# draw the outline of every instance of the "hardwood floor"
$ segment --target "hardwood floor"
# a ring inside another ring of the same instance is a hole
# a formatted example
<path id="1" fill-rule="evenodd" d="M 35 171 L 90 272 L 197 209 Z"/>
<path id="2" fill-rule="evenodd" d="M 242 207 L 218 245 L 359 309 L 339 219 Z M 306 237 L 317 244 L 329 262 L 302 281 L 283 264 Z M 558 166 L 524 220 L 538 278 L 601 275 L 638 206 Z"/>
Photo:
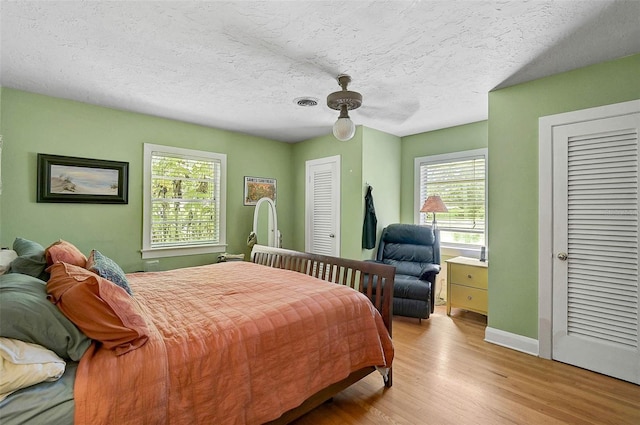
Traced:
<path id="1" fill-rule="evenodd" d="M 385 390 L 380 374 L 372 374 L 341 393 L 332 400 L 292 423 L 298 425 L 397 424 L 401 425 L 492 424 L 595 424 L 640 425 L 640 386 L 557 362 L 543 359 L 485 342 L 484 331 L 486 324 L 483 316 L 458 310 L 453 310 L 454 318 L 448 317 L 443 306 L 439 306 L 431 317 L 420 324 L 415 319 L 394 317 L 393 333 L 395 349 L 393 387 Z"/>

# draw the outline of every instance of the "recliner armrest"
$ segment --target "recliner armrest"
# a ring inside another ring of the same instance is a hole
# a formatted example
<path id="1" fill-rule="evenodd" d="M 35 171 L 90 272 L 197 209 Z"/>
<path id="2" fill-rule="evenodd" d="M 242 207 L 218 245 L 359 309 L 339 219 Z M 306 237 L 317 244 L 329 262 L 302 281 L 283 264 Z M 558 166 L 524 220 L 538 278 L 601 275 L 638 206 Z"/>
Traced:
<path id="1" fill-rule="evenodd" d="M 427 264 L 422 270 L 419 278 L 422 280 L 432 281 L 435 276 L 439 273 L 441 269 L 440 265 L 436 264 Z"/>

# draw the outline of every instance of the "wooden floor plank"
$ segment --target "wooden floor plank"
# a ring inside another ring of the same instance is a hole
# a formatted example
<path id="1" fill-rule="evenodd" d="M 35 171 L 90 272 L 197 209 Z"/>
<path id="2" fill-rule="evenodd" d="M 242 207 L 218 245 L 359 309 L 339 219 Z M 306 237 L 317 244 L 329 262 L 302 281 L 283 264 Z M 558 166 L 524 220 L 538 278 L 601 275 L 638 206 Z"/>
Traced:
<path id="1" fill-rule="evenodd" d="M 393 327 L 396 356 L 394 362 L 394 382 L 392 388 L 385 389 L 380 375 L 372 374 L 335 397 L 332 402 L 326 403 L 293 423 L 297 425 L 406 425 L 429 424 L 443 425 L 486 424 L 547 424 L 640 425 L 640 386 L 561 363 L 543 359 L 485 342 L 484 337 L 486 321 L 483 315 L 454 310 L 454 317 L 447 317 L 444 306 L 438 306 L 431 318 L 420 323 L 413 319 L 395 317 Z"/>

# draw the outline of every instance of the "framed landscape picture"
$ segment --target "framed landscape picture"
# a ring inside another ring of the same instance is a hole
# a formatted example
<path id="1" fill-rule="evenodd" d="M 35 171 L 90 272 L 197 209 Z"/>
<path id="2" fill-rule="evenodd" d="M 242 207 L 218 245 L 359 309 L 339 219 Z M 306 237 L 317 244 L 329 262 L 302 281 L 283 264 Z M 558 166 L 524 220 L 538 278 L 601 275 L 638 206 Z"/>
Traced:
<path id="1" fill-rule="evenodd" d="M 37 158 L 37 202 L 98 203 L 127 204 L 128 200 L 128 162 L 113 161 L 44 154 L 38 153 Z"/>
<path id="2" fill-rule="evenodd" d="M 250 177 L 245 175 L 244 180 L 244 205 L 256 205 L 259 199 L 266 197 L 272 199 L 275 204 L 276 198 L 276 179 L 272 178 Z"/>

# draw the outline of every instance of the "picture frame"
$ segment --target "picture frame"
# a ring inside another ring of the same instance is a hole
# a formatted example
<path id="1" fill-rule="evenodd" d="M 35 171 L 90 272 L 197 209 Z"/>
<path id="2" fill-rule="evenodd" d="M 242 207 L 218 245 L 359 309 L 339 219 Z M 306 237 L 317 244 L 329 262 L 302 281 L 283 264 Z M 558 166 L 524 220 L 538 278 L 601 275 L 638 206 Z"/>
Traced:
<path id="1" fill-rule="evenodd" d="M 37 203 L 88 203 L 111 204 L 128 204 L 128 176 L 129 162 L 124 162 L 37 153 Z"/>
<path id="2" fill-rule="evenodd" d="M 255 206 L 260 198 L 267 197 L 276 202 L 277 191 L 275 178 L 269 178 L 246 176 L 244 178 L 244 197 L 243 201 L 245 206 Z"/>

